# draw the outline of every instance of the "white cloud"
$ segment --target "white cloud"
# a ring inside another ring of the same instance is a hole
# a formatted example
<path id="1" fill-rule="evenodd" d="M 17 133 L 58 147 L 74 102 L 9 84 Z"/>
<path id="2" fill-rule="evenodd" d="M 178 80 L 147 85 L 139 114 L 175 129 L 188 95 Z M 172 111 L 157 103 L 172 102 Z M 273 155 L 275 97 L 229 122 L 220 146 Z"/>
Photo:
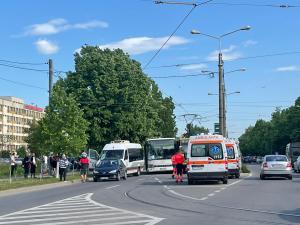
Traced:
<path id="1" fill-rule="evenodd" d="M 280 67 L 276 68 L 276 71 L 279 72 L 295 72 L 300 71 L 300 67 L 298 66 L 287 66 L 285 67 Z"/>
<path id="2" fill-rule="evenodd" d="M 242 56 L 241 52 L 235 51 L 237 47 L 233 45 L 230 46 L 230 47 L 226 49 L 222 49 L 221 52 L 222 52 L 223 60 L 234 60 Z M 214 50 L 216 51 L 211 52 L 207 58 L 207 60 L 215 61 L 219 60 L 218 59 L 219 50 Z"/>
<path id="3" fill-rule="evenodd" d="M 41 54 L 45 54 L 47 55 L 57 53 L 59 49 L 58 45 L 55 44 L 45 39 L 39 39 L 39 40 L 35 42 L 35 44 L 37 48 L 37 49 Z"/>
<path id="4" fill-rule="evenodd" d="M 100 45 L 99 48 L 104 49 L 104 48 L 115 49 L 119 48 L 132 55 L 136 55 L 141 54 L 159 49 L 167 39 L 169 37 L 150 38 L 152 37 L 133 37 L 135 38 L 130 38 L 124 39 L 118 42 L 111 43 L 104 45 Z M 185 44 L 189 42 L 189 40 L 182 37 L 174 36 L 168 42 L 164 47 L 164 49 L 170 48 L 172 46 L 181 45 Z"/>
<path id="5" fill-rule="evenodd" d="M 244 47 L 248 47 L 254 45 L 255 45 L 259 42 L 252 40 L 248 40 L 244 42 L 243 45 Z"/>
<path id="6" fill-rule="evenodd" d="M 38 24 L 34 24 L 29 26 L 24 30 L 26 30 L 24 34 L 26 36 L 48 35 L 56 34 L 67 30 L 74 29 L 81 29 L 102 28 L 106 28 L 109 26 L 106 22 L 95 20 L 83 23 L 71 24 L 66 20 L 61 18 L 57 18 L 49 21 L 45 23 Z"/>
<path id="7" fill-rule="evenodd" d="M 201 72 L 202 70 L 207 69 L 207 65 L 205 64 L 191 64 L 189 65 L 188 65 L 180 67 L 181 70 L 184 70 L 196 72 Z"/>

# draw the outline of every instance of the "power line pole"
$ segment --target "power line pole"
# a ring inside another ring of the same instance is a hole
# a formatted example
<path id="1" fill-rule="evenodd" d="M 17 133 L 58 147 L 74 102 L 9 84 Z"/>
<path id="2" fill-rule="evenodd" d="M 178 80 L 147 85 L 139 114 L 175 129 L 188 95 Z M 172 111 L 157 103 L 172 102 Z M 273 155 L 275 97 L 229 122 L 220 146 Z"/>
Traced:
<path id="1" fill-rule="evenodd" d="M 51 97 L 52 93 L 53 79 L 53 74 L 54 72 L 53 67 L 53 63 L 52 59 L 49 59 L 48 63 L 49 67 L 49 106 L 50 104 Z"/>
<path id="2" fill-rule="evenodd" d="M 219 75 L 219 118 L 220 134 L 224 136 L 225 136 L 224 125 L 225 125 L 224 120 L 224 84 L 223 69 L 223 65 L 222 54 L 220 50 L 219 53 L 218 57 L 219 61 L 218 63 Z"/>

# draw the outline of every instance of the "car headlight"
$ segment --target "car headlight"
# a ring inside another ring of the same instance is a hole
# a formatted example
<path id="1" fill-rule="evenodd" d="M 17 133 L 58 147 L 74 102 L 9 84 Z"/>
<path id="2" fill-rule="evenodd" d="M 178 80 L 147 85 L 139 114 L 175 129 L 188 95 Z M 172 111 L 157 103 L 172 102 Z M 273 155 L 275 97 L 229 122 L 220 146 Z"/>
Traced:
<path id="1" fill-rule="evenodd" d="M 95 170 L 93 172 L 94 174 L 98 174 L 99 172 Z"/>
<path id="2" fill-rule="evenodd" d="M 118 170 L 113 170 L 108 173 L 116 173 L 117 171 Z"/>

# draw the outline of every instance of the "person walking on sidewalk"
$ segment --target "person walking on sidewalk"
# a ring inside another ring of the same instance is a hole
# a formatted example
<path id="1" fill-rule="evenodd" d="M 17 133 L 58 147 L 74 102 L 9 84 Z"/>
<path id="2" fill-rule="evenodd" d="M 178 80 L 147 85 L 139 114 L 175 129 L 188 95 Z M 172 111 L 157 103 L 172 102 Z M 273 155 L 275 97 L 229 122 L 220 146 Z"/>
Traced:
<path id="1" fill-rule="evenodd" d="M 66 154 L 63 154 L 59 161 L 59 172 L 60 180 L 61 182 L 63 177 L 64 181 L 66 181 L 67 169 L 67 168 L 69 164 L 68 160 L 65 155 Z"/>
<path id="2" fill-rule="evenodd" d="M 89 166 L 89 160 L 87 156 L 87 154 L 88 153 L 84 152 L 81 155 L 80 162 L 81 168 L 80 172 L 81 176 L 81 180 L 83 183 L 87 181 L 87 177 Z"/>

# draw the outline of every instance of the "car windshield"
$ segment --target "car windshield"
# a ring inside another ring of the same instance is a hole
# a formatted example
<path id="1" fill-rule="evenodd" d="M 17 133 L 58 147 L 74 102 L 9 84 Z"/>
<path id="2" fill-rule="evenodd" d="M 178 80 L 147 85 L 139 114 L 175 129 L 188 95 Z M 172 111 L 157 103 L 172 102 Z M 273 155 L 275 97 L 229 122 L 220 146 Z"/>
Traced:
<path id="1" fill-rule="evenodd" d="M 267 162 L 274 162 L 272 161 L 281 162 L 287 162 L 287 157 L 285 156 L 267 156 L 266 159 Z"/>
<path id="2" fill-rule="evenodd" d="M 101 160 L 108 159 L 123 159 L 123 156 L 124 150 L 103 150 L 100 158 Z"/>
<path id="3" fill-rule="evenodd" d="M 152 140 L 148 141 L 148 156 L 150 160 L 161 159 L 170 159 L 175 153 L 175 140 L 173 139 L 167 139 L 163 140 Z"/>
<path id="4" fill-rule="evenodd" d="M 118 160 L 102 160 L 98 162 L 96 166 L 97 167 L 113 167 L 118 166 L 119 163 Z"/>

